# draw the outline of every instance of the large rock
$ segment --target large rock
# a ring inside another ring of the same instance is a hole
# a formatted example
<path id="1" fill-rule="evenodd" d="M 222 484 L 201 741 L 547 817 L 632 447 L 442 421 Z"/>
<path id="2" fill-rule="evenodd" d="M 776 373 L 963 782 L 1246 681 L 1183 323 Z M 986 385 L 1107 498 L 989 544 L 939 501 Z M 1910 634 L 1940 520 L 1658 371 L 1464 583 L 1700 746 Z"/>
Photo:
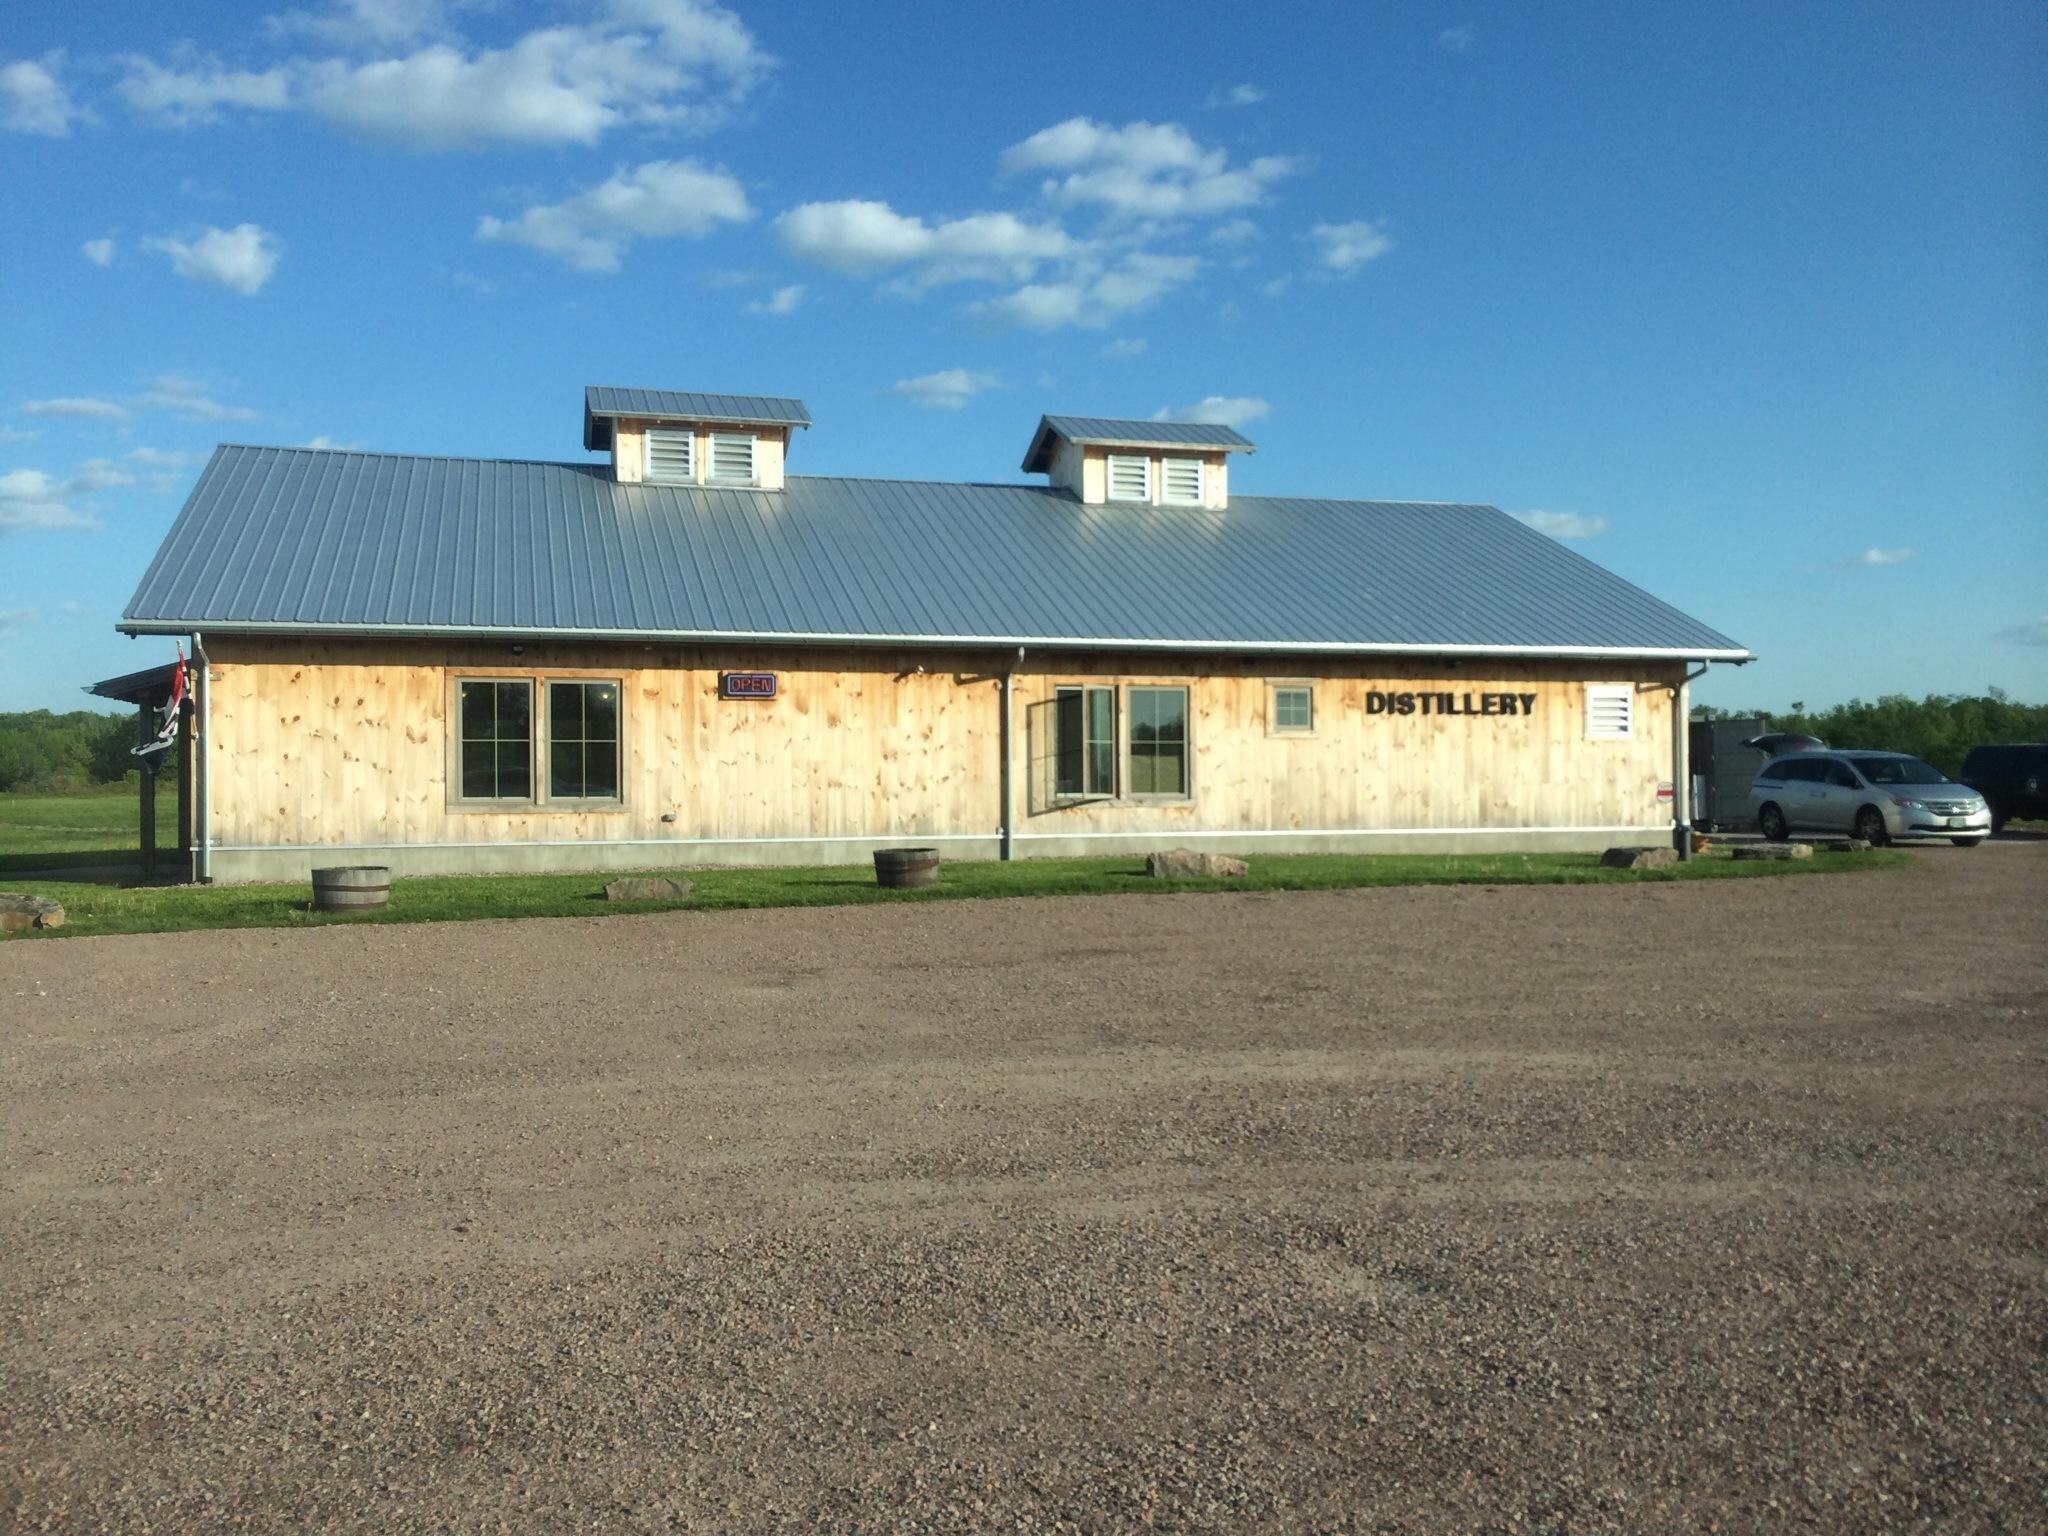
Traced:
<path id="1" fill-rule="evenodd" d="M 1810 859 L 1813 855 L 1813 845 L 1805 843 L 1761 843 L 1734 846 L 1732 853 L 1736 860 L 1781 860 Z"/>
<path id="2" fill-rule="evenodd" d="M 1617 847 L 1606 850 L 1601 857 L 1601 866 L 1608 868 L 1630 870 L 1658 869 L 1675 866 L 1679 861 L 1677 850 L 1670 847 Z"/>
<path id="3" fill-rule="evenodd" d="M 603 889 L 607 901 L 662 901 L 679 900 L 689 897 L 692 887 L 688 879 L 665 877 L 624 877 L 607 883 Z"/>
<path id="4" fill-rule="evenodd" d="M 1146 874 L 1153 878 L 1167 880 L 1184 880 L 1230 878 L 1242 878 L 1248 874 L 1248 864 L 1243 860 L 1229 856 L 1186 849 L 1174 849 L 1148 854 L 1146 860 Z"/>
<path id="5" fill-rule="evenodd" d="M 65 919 L 63 906 L 54 900 L 16 893 L 0 893 L 0 932 L 18 932 L 33 929 L 54 929 L 62 926 Z"/>

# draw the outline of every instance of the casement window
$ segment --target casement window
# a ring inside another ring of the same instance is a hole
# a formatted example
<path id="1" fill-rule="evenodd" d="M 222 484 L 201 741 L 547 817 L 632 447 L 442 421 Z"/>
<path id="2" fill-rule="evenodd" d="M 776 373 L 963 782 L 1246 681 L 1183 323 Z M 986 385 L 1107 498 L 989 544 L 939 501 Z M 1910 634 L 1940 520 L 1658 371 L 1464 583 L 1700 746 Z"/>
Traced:
<path id="1" fill-rule="evenodd" d="M 750 433 L 739 434 L 715 433 L 710 438 L 709 480 L 716 483 L 731 484 L 753 484 L 756 478 L 755 459 L 755 436 Z"/>
<path id="2" fill-rule="evenodd" d="M 646 432 L 646 462 L 645 479 L 654 483 L 677 484 L 695 483 L 695 431 L 689 428 L 651 427 Z"/>
<path id="3" fill-rule="evenodd" d="M 1270 730 L 1276 734 L 1311 734 L 1314 729 L 1313 686 L 1306 684 L 1276 684 L 1271 687 Z"/>
<path id="4" fill-rule="evenodd" d="M 1188 791 L 1188 690 L 1184 687 L 1133 686 L 1127 689 L 1129 718 L 1129 792 L 1135 796 L 1187 797 Z"/>
<path id="5" fill-rule="evenodd" d="M 459 765 L 461 798 L 468 800 L 532 800 L 533 687 L 529 680 L 463 679 L 459 689 Z"/>
<path id="6" fill-rule="evenodd" d="M 1071 686 L 1056 689 L 1054 727 L 1055 793 L 1062 798 L 1113 797 L 1116 793 L 1116 689 L 1104 686 Z"/>
<path id="7" fill-rule="evenodd" d="M 454 684 L 455 733 L 451 745 L 449 802 L 452 808 L 479 810 L 554 806 L 570 810 L 622 809 L 622 681 L 617 678 L 554 678 L 530 675 L 519 677 L 459 677 Z"/>
<path id="8" fill-rule="evenodd" d="M 1203 465 L 1199 459 L 1167 458 L 1162 461 L 1162 502 L 1179 505 L 1200 505 L 1203 500 Z"/>
<path id="9" fill-rule="evenodd" d="M 620 717 L 619 712 L 620 685 L 612 680 L 589 681 L 550 681 L 548 685 L 549 799 L 615 800 L 619 798 Z"/>
<path id="10" fill-rule="evenodd" d="M 1111 501 L 1151 501 L 1149 458 L 1141 455 L 1124 455 L 1112 454 L 1107 456 L 1108 496 Z"/>
<path id="11" fill-rule="evenodd" d="M 1586 702 L 1587 736 L 1588 740 L 1632 740 L 1634 717 L 1633 712 L 1634 690 L 1632 685 L 1587 684 L 1585 692 Z"/>

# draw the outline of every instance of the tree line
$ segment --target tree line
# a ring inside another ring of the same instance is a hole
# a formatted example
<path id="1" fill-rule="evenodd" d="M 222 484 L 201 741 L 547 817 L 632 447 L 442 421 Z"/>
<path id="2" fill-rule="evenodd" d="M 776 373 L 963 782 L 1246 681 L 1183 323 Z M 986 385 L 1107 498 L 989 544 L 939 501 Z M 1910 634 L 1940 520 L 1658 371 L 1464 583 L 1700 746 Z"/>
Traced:
<path id="1" fill-rule="evenodd" d="M 1918 700 L 1901 694 L 1884 695 L 1871 702 L 1858 699 L 1812 711 L 1800 700 L 1784 711 L 1694 708 L 1693 717 L 1700 720 L 1762 717 L 1768 731 L 1801 733 L 1816 736 L 1834 748 L 1909 752 L 1953 776 L 1971 748 L 1985 744 L 2048 741 L 2048 706 L 2015 703 L 2003 690 L 1992 688 L 1982 695 L 1934 694 Z"/>
<path id="2" fill-rule="evenodd" d="M 138 723 L 133 710 L 114 715 L 83 710 L 60 713 L 39 710 L 0 714 L 0 792 L 62 793 L 122 782 L 138 770 L 138 760 L 130 754 L 138 739 Z"/>

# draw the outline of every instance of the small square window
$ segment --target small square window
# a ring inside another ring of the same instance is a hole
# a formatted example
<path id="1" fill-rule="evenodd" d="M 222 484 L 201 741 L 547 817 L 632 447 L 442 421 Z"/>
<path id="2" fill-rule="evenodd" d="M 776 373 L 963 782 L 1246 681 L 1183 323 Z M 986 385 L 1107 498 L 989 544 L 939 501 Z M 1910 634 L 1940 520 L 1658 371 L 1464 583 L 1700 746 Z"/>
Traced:
<path id="1" fill-rule="evenodd" d="M 720 483 L 752 484 L 755 480 L 755 437 L 751 434 L 714 434 L 710 440 L 710 480 Z"/>
<path id="2" fill-rule="evenodd" d="M 1586 691 L 1587 739 L 1592 740 L 1626 740 L 1633 738 L 1633 709 L 1634 691 L 1631 685 L 1606 685 L 1588 684 Z"/>
<path id="3" fill-rule="evenodd" d="M 1111 500 L 1149 502 L 1151 498 L 1150 486 L 1149 461 L 1145 456 L 1120 455 L 1112 454 L 1107 458 L 1108 495 Z"/>
<path id="4" fill-rule="evenodd" d="M 1272 690 L 1271 728 L 1275 733 L 1296 734 L 1309 734 L 1314 728 L 1313 688 L 1307 685 L 1275 685 Z"/>
<path id="5" fill-rule="evenodd" d="M 1202 482 L 1202 463 L 1199 459 L 1167 458 L 1162 462 L 1162 501 L 1178 505 L 1200 505 L 1203 499 Z"/>

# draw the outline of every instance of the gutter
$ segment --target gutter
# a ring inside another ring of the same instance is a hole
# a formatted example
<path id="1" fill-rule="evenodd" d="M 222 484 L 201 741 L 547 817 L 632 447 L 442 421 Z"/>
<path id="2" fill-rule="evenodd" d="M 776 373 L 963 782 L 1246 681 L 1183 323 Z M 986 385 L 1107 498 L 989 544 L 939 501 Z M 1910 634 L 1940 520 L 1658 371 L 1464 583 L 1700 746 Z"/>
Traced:
<path id="1" fill-rule="evenodd" d="M 865 633 L 725 631 L 661 631 L 644 629 L 319 623 L 258 621 L 209 623 L 210 633 L 255 636 L 465 639 L 509 643 L 555 640 L 576 642 L 605 641 L 652 644 L 835 646 L 904 649 L 952 649 L 1025 648 L 1072 652 L 1110 650 L 1246 655 L 1470 656 L 1475 657 L 1747 663 L 1755 654 L 1744 648 L 1559 646 L 1435 643 L 1368 643 L 1316 641 L 1233 641 L 1112 637 L 869 634 Z M 124 620 L 115 629 L 130 636 L 191 634 L 194 620 Z"/>
<path id="2" fill-rule="evenodd" d="M 1025 647 L 1019 645 L 1002 674 L 1000 689 L 1001 715 L 999 736 L 1001 751 L 1000 778 L 1001 812 L 999 821 L 1000 835 L 1000 859 L 1006 862 L 1013 859 L 1015 836 L 1014 783 L 1015 730 L 1014 721 L 1014 676 L 1025 655 Z"/>
<path id="3" fill-rule="evenodd" d="M 210 665 L 205 649 L 203 635 L 196 629 L 190 634 L 195 672 L 196 733 L 194 760 L 194 828 L 193 877 L 196 883 L 212 884 L 211 794 Z"/>

